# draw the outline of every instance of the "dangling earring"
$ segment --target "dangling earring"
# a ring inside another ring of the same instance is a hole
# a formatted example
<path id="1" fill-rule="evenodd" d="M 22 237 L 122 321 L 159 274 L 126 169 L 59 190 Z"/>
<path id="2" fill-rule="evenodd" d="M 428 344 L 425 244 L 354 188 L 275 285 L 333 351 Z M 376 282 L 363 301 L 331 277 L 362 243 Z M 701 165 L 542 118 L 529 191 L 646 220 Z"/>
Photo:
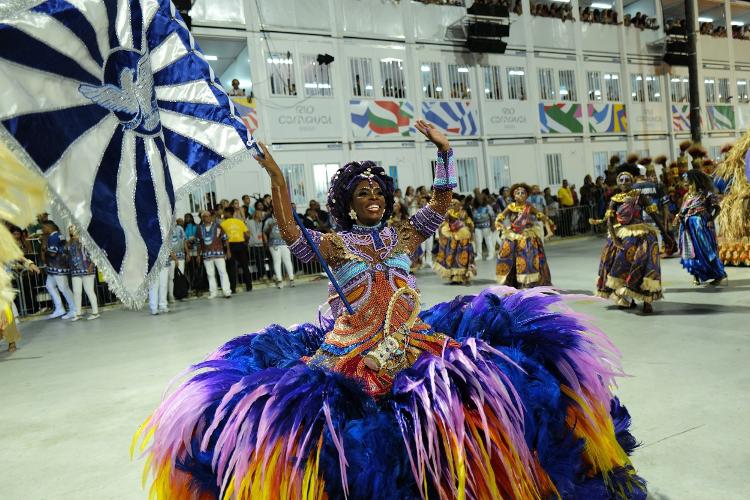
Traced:
<path id="1" fill-rule="evenodd" d="M 348 214 L 351 219 L 355 221 L 357 220 L 357 216 L 355 210 L 351 208 Z"/>

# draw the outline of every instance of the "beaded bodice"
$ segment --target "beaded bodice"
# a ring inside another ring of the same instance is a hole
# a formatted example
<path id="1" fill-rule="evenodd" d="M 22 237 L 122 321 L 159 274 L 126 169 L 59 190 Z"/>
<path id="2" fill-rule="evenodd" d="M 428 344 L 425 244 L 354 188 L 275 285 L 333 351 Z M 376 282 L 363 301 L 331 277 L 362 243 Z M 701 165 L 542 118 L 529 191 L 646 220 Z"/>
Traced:
<path id="1" fill-rule="evenodd" d="M 395 225 L 364 229 L 355 227 L 354 230 L 326 236 L 332 240 L 334 251 L 330 258 L 334 275 L 355 311 L 364 305 L 373 293 L 385 294 L 389 297 L 397 290 L 405 286 L 416 289 L 416 277 L 410 272 L 411 260 L 409 255 L 413 250 L 413 236 L 408 227 L 408 223 L 396 223 Z M 329 284 L 329 304 L 335 317 L 343 311 L 343 305 L 334 288 Z M 374 290 L 375 282 L 388 284 L 387 288 Z M 382 274 L 383 280 L 375 280 L 377 274 Z"/>

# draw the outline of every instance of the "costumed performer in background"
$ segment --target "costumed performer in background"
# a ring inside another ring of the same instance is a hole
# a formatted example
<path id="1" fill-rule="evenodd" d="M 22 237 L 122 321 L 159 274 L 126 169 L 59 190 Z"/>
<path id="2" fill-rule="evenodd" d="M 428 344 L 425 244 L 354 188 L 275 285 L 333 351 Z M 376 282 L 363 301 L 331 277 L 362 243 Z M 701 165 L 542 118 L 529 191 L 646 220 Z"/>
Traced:
<path id="1" fill-rule="evenodd" d="M 750 266 L 750 130 L 732 148 L 725 159 L 717 168 L 715 176 L 726 184 L 720 205 L 721 211 L 717 218 L 718 233 L 719 255 L 724 264 L 728 266 Z"/>
<path id="2" fill-rule="evenodd" d="M 718 199 L 714 192 L 713 181 L 708 175 L 697 169 L 692 169 L 684 175 L 689 186 L 689 190 L 683 201 L 681 208 L 675 219 L 675 224 L 679 226 L 679 239 L 680 261 L 682 265 L 694 278 L 694 284 L 699 285 L 703 282 L 710 281 L 715 285 L 720 284 L 727 276 L 718 253 L 718 246 L 713 222 L 720 211 Z"/>
<path id="3" fill-rule="evenodd" d="M 302 233 L 295 223 L 285 178 L 265 146 L 259 161 L 271 176 L 274 210 L 283 237 L 299 260 L 309 263 L 319 252 L 336 277 L 329 288 L 330 313 L 320 316 L 320 326 L 307 323 L 288 328 L 277 325 L 231 340 L 189 371 L 189 378 L 167 397 L 139 431 L 153 477 L 151 498 L 299 499 L 538 498 L 646 498 L 645 486 L 626 457 L 635 444 L 627 429 L 630 416 L 611 393 L 615 375 L 620 373 L 615 349 L 603 335 L 561 304 L 562 297 L 551 291 L 522 291 L 500 288 L 442 303 L 419 313 L 420 298 L 408 255 L 440 226 L 457 182 L 455 161 L 447 137 L 420 119 L 415 127 L 438 147 L 434 176 L 434 197 L 406 221 L 388 224 L 393 205 L 394 183 L 381 167 L 370 161 L 349 163 L 335 172 L 328 195 L 328 208 L 338 232 L 324 234 L 314 231 Z"/>
<path id="4" fill-rule="evenodd" d="M 544 249 L 543 236 L 544 229 L 539 225 L 538 220 L 544 223 L 550 235 L 554 234 L 555 226 L 544 213 L 534 207 L 528 200 L 530 188 L 527 184 L 519 183 L 511 186 L 511 193 L 514 199 L 497 217 L 495 223 L 497 231 L 501 232 L 496 264 L 496 278 L 499 284 L 520 288 L 551 285 L 551 276 Z M 508 220 L 508 227 L 503 223 Z"/>
<path id="5" fill-rule="evenodd" d="M 632 187 L 639 173 L 636 166 L 625 164 L 617 169 L 617 184 L 620 192 L 612 196 L 603 220 L 592 220 L 593 225 L 606 222 L 609 236 L 601 255 L 596 295 L 611 299 L 622 308 L 634 308 L 636 300 L 643 302 L 643 313 L 653 313 L 652 303 L 662 298 L 661 274 L 659 245 L 656 228 L 644 222 L 644 211 L 649 215 L 659 229 L 664 235 L 664 228 L 658 207 L 638 190 Z"/>
<path id="6" fill-rule="evenodd" d="M 459 200 L 453 200 L 447 213 L 445 222 L 438 228 L 438 249 L 433 268 L 440 277 L 452 284 L 469 284 L 471 280 L 476 274 L 474 239 L 474 224 Z"/>

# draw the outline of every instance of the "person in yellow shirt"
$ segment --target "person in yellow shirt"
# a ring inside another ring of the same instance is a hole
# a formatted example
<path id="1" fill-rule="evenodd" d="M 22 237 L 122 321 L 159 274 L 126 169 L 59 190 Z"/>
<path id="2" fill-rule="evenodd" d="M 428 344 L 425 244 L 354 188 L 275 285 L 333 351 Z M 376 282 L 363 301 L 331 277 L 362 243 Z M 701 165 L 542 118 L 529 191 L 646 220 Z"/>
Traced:
<path id="1" fill-rule="evenodd" d="M 241 269 L 246 291 L 252 291 L 252 280 L 249 267 L 249 252 L 247 242 L 249 238 L 249 231 L 245 223 L 234 216 L 234 209 L 228 206 L 224 211 L 225 219 L 219 224 L 227 235 L 231 256 L 229 260 L 229 276 L 232 293 L 235 293 L 237 282 L 238 269 Z"/>
<path id="2" fill-rule="evenodd" d="M 573 234 L 572 214 L 572 208 L 575 204 L 572 192 L 569 186 L 567 179 L 564 179 L 562 185 L 558 191 L 557 197 L 561 208 L 560 215 L 561 226 L 559 232 L 561 236 L 569 236 Z"/>

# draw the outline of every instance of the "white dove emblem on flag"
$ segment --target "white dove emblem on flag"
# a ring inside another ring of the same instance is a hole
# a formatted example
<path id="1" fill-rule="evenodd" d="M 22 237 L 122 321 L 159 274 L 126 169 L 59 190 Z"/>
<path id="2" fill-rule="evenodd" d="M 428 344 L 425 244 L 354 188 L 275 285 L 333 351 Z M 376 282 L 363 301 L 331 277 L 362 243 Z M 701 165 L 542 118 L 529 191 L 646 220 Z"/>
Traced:
<path id="1" fill-rule="evenodd" d="M 140 55 L 137 64 L 137 73 L 130 67 L 122 68 L 117 76 L 117 83 L 105 83 L 100 86 L 83 83 L 79 85 L 80 93 L 95 103 L 114 113 L 120 120 L 125 128 L 148 134 L 156 133 L 159 128 L 159 116 L 154 89 L 153 75 L 147 55 Z M 113 64 L 117 64 L 121 60 L 127 60 L 131 58 L 118 57 L 118 53 L 123 51 L 117 51 L 108 58 L 106 68 L 114 58 Z"/>

